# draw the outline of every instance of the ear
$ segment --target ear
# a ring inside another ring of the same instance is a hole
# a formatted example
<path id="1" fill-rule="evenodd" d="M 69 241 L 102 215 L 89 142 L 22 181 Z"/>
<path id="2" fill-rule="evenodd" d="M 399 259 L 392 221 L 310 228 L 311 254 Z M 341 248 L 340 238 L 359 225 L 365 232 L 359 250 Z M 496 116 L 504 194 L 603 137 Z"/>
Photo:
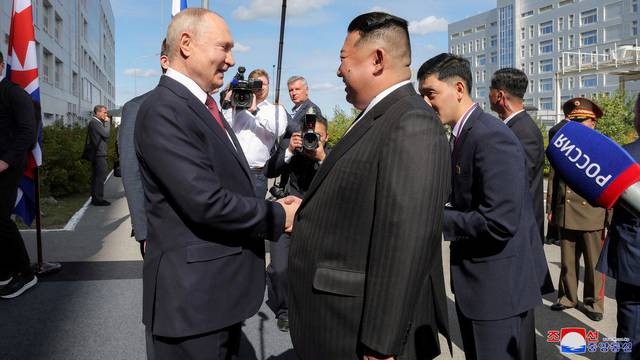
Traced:
<path id="1" fill-rule="evenodd" d="M 383 48 L 376 48 L 372 55 L 373 57 L 373 61 L 374 75 L 378 75 L 381 74 L 384 68 L 384 62 L 386 59 L 386 54 Z"/>
<path id="2" fill-rule="evenodd" d="M 455 86 L 457 98 L 459 101 L 462 100 L 462 99 L 467 92 L 465 83 L 461 80 L 457 81 L 456 80 Z"/>
<path id="3" fill-rule="evenodd" d="M 183 32 L 180 36 L 179 47 L 180 52 L 183 57 L 187 58 L 191 56 L 193 45 L 193 39 L 192 34 L 191 34 L 187 32 Z"/>

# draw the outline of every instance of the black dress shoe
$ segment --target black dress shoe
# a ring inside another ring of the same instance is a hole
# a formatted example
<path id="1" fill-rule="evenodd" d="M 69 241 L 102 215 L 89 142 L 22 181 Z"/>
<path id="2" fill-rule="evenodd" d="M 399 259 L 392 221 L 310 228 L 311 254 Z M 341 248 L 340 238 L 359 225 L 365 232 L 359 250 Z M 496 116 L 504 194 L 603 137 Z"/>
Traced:
<path id="1" fill-rule="evenodd" d="M 280 331 L 284 332 L 288 332 L 289 330 L 289 324 L 288 319 L 280 318 L 278 318 L 277 321 L 277 326 Z"/>
<path id="2" fill-rule="evenodd" d="M 99 200 L 97 201 L 92 201 L 91 204 L 95 206 L 109 206 L 111 203 L 105 200 Z"/>
<path id="3" fill-rule="evenodd" d="M 590 319 L 597 322 L 602 320 L 603 319 L 603 315 L 602 313 L 587 311 L 589 310 L 584 310 L 585 315 Z"/>
<path id="4" fill-rule="evenodd" d="M 552 305 L 551 304 L 550 309 L 553 311 L 561 311 L 572 308 L 567 306 L 566 306 L 560 303 L 556 303 Z"/>

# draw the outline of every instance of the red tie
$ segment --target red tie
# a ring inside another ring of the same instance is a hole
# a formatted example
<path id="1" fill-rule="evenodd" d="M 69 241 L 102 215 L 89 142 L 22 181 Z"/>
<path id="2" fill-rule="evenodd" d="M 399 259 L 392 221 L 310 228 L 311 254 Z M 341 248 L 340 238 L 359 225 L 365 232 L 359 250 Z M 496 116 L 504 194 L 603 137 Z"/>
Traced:
<path id="1" fill-rule="evenodd" d="M 222 129 L 226 131 L 226 130 L 222 121 L 220 113 L 217 105 L 215 101 L 209 96 L 208 95 L 205 104 L 209 111 L 218 123 Z"/>

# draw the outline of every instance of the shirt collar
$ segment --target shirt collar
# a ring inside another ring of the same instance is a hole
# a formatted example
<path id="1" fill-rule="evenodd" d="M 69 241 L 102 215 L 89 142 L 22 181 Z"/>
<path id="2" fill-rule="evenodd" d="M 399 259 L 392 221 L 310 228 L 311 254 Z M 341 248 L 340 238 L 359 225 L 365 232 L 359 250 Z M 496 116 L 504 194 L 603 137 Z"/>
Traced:
<path id="1" fill-rule="evenodd" d="M 460 119 L 455 125 L 453 129 L 452 134 L 457 138 L 460 134 L 460 133 L 464 126 L 467 120 L 473 112 L 477 107 L 477 103 L 473 103 L 465 112 Z"/>
<path id="2" fill-rule="evenodd" d="M 374 97 L 367 107 L 365 109 L 362 114 L 359 118 L 363 118 L 370 109 L 371 109 L 378 103 L 391 93 L 402 86 L 407 84 L 411 82 L 410 80 L 406 80 L 401 82 L 400 82 L 386 89 Z"/>
<path id="3" fill-rule="evenodd" d="M 518 111 L 513 113 L 508 117 L 504 120 L 502 121 L 506 124 L 508 124 L 509 121 L 517 115 L 524 111 L 524 109 L 522 109 Z"/>
<path id="4" fill-rule="evenodd" d="M 208 96 L 206 92 L 199 87 L 196 82 L 187 76 L 176 70 L 169 67 L 165 75 L 177 81 L 188 89 L 198 100 L 204 104 Z"/>

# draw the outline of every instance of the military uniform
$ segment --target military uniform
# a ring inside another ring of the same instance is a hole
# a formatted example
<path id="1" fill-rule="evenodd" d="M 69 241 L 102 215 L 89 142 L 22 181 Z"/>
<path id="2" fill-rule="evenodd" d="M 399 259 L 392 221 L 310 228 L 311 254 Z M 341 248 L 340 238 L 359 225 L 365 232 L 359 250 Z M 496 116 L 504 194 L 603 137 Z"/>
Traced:
<path id="1" fill-rule="evenodd" d="M 558 292 L 558 303 L 552 306 L 552 310 L 560 310 L 575 307 L 578 301 L 577 291 L 578 285 L 579 263 L 580 257 L 584 254 L 585 269 L 583 299 L 586 314 L 593 320 L 600 320 L 604 311 L 604 275 L 595 270 L 596 265 L 601 251 L 607 213 L 604 208 L 590 206 L 586 200 L 574 192 L 561 178 L 551 171 L 548 182 L 547 205 L 547 213 L 553 214 L 549 225 L 554 225 L 558 228 L 561 250 L 561 271 Z M 595 120 L 602 116 L 602 112 L 596 104 L 587 99 L 575 98 L 566 102 L 563 107 L 565 115 L 569 120 L 576 121 Z"/>

